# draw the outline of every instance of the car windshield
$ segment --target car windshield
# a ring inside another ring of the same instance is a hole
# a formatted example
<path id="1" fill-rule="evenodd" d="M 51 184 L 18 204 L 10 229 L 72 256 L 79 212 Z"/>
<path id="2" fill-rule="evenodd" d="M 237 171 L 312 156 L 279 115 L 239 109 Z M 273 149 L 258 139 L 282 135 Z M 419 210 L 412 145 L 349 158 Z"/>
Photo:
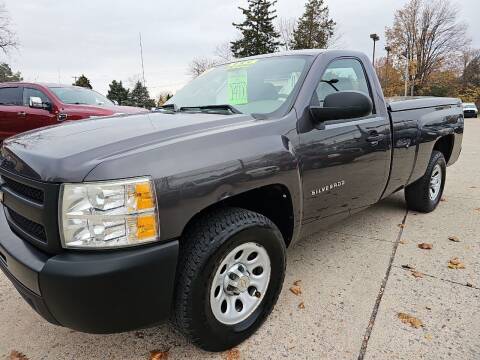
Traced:
<path id="1" fill-rule="evenodd" d="M 284 56 L 246 60 L 220 66 L 207 71 L 189 83 L 167 102 L 166 106 L 174 104 L 177 109 L 187 108 L 198 108 L 219 105 L 226 106 L 247 114 L 268 114 L 277 110 L 291 99 L 298 82 L 307 69 L 308 56 Z"/>
<path id="2" fill-rule="evenodd" d="M 93 106 L 114 106 L 114 103 L 112 102 L 104 96 L 92 90 L 84 88 L 78 87 L 50 87 L 50 89 L 63 103 L 68 104 L 95 105 Z"/>

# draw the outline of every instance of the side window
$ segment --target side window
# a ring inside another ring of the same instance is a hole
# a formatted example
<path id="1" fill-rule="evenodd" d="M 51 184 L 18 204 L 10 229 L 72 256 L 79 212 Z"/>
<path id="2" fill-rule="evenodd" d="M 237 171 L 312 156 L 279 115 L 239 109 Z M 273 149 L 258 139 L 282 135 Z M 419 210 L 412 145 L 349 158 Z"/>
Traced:
<path id="1" fill-rule="evenodd" d="M 12 105 L 21 106 L 22 104 L 22 95 L 21 88 L 17 87 L 3 87 L 5 88 L 0 88 L 0 105 Z"/>
<path id="2" fill-rule="evenodd" d="M 41 98 L 43 104 L 44 103 L 49 103 L 50 101 L 48 97 L 41 91 L 36 89 L 30 88 L 24 88 L 23 93 L 23 105 L 25 106 L 29 106 L 30 104 L 30 97 L 37 97 Z"/>
<path id="3" fill-rule="evenodd" d="M 337 91 L 360 91 L 371 97 L 367 78 L 366 78 L 362 64 L 357 59 L 338 59 L 329 64 L 323 75 L 314 95 L 313 102 L 315 106 L 323 106 L 323 103 L 326 96 Z"/>

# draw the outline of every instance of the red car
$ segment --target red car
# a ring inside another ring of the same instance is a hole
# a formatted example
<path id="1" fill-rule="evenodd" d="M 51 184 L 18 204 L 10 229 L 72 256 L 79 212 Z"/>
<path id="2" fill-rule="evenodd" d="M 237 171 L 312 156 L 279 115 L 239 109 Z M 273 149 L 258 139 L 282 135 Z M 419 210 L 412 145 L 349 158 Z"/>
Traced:
<path id="1" fill-rule="evenodd" d="M 76 120 L 99 116 L 107 116 L 115 114 L 145 112 L 146 109 L 133 107 L 119 106 L 102 95 L 92 90 L 75 86 L 52 84 L 44 84 L 20 82 L 14 83 L 0 83 L 0 141 L 15 134 L 42 127 L 55 124 L 67 120 Z"/>

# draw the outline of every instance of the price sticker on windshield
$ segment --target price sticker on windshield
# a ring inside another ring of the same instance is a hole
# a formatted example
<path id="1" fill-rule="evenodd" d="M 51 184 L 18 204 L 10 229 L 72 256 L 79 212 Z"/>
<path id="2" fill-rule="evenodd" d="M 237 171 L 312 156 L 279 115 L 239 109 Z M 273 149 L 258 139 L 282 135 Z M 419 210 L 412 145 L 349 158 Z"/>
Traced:
<path id="1" fill-rule="evenodd" d="M 228 103 L 232 105 L 240 105 L 248 103 L 248 82 L 247 71 L 242 69 L 242 70 L 239 69 L 228 73 L 228 81 L 227 85 L 228 89 Z"/>

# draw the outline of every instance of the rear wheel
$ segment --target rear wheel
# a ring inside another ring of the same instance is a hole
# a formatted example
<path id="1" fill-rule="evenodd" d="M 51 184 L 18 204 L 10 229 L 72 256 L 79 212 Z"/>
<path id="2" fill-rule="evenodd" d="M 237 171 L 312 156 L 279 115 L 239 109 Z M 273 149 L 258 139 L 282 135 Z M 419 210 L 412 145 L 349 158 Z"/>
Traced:
<path id="1" fill-rule="evenodd" d="M 273 308 L 282 287 L 285 271 L 285 244 L 278 228 L 267 218 L 260 214 L 243 209 L 233 208 L 224 208 L 205 215 L 189 227 L 181 241 L 181 253 L 178 270 L 175 304 L 175 321 L 180 330 L 197 345 L 206 350 L 213 351 L 222 351 L 237 345 L 252 334 L 263 322 Z"/>
<path id="2" fill-rule="evenodd" d="M 405 198 L 409 209 L 411 210 L 423 212 L 431 212 L 436 208 L 441 198 L 443 192 L 446 176 L 446 162 L 442 153 L 438 151 L 433 151 L 433 152 L 425 173 L 422 178 L 407 186 L 405 190 Z"/>

